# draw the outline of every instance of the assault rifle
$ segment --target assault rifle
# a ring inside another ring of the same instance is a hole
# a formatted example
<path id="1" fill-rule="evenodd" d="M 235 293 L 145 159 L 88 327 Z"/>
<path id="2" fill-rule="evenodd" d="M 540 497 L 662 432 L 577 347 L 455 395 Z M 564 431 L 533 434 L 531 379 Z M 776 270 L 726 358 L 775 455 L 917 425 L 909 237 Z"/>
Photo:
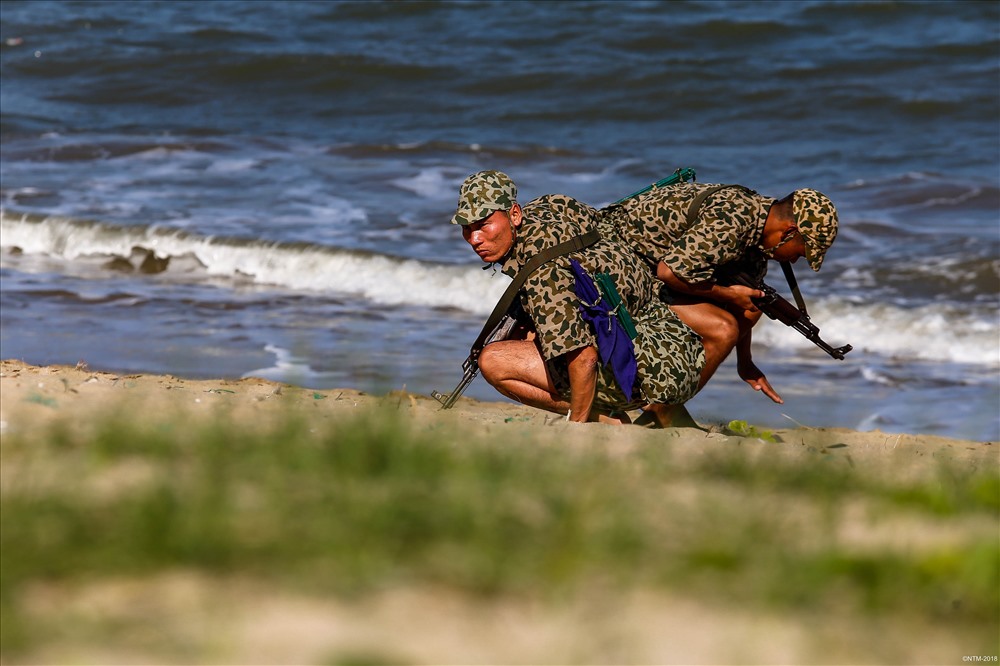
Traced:
<path id="1" fill-rule="evenodd" d="M 778 294 L 773 288 L 762 282 L 757 282 L 745 273 L 737 273 L 731 276 L 732 283 L 758 289 L 763 292 L 764 296 L 750 299 L 758 308 L 771 319 L 776 320 L 796 330 L 835 359 L 841 360 L 854 348 L 849 344 L 834 349 L 819 337 L 819 329 L 810 319 L 804 308 L 797 307 Z"/>

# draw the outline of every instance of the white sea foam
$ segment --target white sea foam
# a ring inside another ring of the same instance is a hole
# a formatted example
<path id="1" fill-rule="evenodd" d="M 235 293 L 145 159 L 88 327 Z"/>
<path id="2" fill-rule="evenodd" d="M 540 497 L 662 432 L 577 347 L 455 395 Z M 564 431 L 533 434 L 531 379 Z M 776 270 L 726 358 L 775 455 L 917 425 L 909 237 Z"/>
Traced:
<path id="1" fill-rule="evenodd" d="M 1000 367 L 1000 324 L 995 313 L 989 314 L 982 308 L 943 303 L 914 308 L 906 308 L 884 303 L 851 303 L 838 299 L 815 299 L 809 310 L 812 322 L 820 327 L 820 336 L 832 346 L 854 345 L 853 357 L 866 353 L 874 353 L 893 358 L 951 362 Z M 812 346 L 811 342 L 797 332 L 777 322 L 766 320 L 753 331 L 754 341 L 778 348 L 806 348 Z"/>
<path id="2" fill-rule="evenodd" d="M 452 265 L 346 250 L 315 244 L 272 243 L 200 236 L 176 230 L 150 227 L 126 227 L 0 212 L 0 247 L 18 247 L 25 253 L 53 256 L 68 260 L 91 256 L 129 257 L 138 246 L 184 266 L 177 274 L 189 275 L 193 257 L 210 276 L 298 290 L 343 293 L 381 305 L 456 308 L 480 315 L 488 315 L 510 281 L 506 276 L 471 265 Z M 982 305 L 938 303 L 915 308 L 877 302 L 860 303 L 836 298 L 816 298 L 810 305 L 810 314 L 824 340 L 834 347 L 849 343 L 854 346 L 851 358 L 870 353 L 896 359 L 936 361 L 1000 367 L 1000 322 L 995 308 Z M 755 343 L 787 349 L 806 349 L 814 346 L 796 331 L 767 319 L 753 331 Z"/>
<path id="3" fill-rule="evenodd" d="M 267 379 L 273 381 L 304 385 L 312 385 L 317 379 L 322 377 L 322 373 L 315 371 L 309 364 L 307 359 L 296 356 L 289 350 L 275 345 L 266 345 L 264 350 L 275 355 L 274 365 L 268 367 L 256 369 L 242 374 L 243 378 L 253 377 Z"/>
<path id="4" fill-rule="evenodd" d="M 454 198 L 463 177 L 456 177 L 452 169 L 438 168 L 423 168 L 417 175 L 409 178 L 401 178 L 390 181 L 393 185 L 414 193 L 424 198 L 434 200 L 449 200 Z"/>
<path id="5" fill-rule="evenodd" d="M 900 383 L 887 375 L 870 366 L 863 366 L 861 369 L 861 376 L 867 381 L 874 384 L 879 384 L 887 386 L 896 386 Z"/>
<path id="6" fill-rule="evenodd" d="M 195 258 L 211 276 L 244 280 L 286 288 L 351 294 L 379 304 L 452 307 L 479 314 L 488 314 L 510 280 L 501 274 L 482 271 L 478 266 L 441 264 L 308 244 L 272 243 L 200 236 L 176 230 L 142 226 L 124 227 L 68 219 L 14 214 L 2 211 L 0 215 L 0 248 L 19 248 L 23 253 L 53 256 L 68 260 L 97 256 L 129 257 L 136 246 L 152 252 L 159 258 Z"/>
<path id="7" fill-rule="evenodd" d="M 210 173 L 230 173 L 248 171 L 257 167 L 260 163 L 258 159 L 244 158 L 238 158 L 236 159 L 217 159 L 208 165 L 206 171 Z"/>

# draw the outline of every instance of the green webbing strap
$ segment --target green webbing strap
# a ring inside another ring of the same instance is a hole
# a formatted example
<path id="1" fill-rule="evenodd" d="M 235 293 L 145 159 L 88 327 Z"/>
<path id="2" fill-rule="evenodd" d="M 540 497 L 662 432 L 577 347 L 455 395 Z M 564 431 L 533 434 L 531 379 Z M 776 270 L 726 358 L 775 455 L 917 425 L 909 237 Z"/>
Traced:
<path id="1" fill-rule="evenodd" d="M 593 278 L 601 294 L 608 302 L 612 308 L 612 313 L 615 314 L 628 336 L 633 340 L 637 337 L 637 330 L 630 314 L 627 310 L 623 301 L 617 289 L 612 277 L 606 273 L 595 273 Z"/>
<path id="2" fill-rule="evenodd" d="M 673 185 L 683 181 L 691 181 L 695 180 L 696 176 L 695 170 L 691 168 L 678 168 L 673 174 L 631 194 L 615 202 L 611 205 L 617 205 L 629 199 L 644 193 L 652 189 L 662 187 Z"/>
<path id="3" fill-rule="evenodd" d="M 475 358 L 485 345 L 486 340 L 509 310 L 518 292 L 529 277 L 543 264 L 556 257 L 580 250 L 593 244 L 602 238 L 597 230 L 592 230 L 549 248 L 532 257 L 516 275 L 501 297 L 473 345 L 471 351 Z"/>

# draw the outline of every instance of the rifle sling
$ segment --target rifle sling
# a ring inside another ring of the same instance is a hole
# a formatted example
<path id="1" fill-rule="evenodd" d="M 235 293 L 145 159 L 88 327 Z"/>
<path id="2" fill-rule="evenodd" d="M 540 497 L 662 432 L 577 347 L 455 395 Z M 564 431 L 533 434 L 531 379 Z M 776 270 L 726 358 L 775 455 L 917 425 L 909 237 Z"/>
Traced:
<path id="1" fill-rule="evenodd" d="M 499 300 L 472 347 L 471 352 L 473 357 L 478 357 L 478 353 L 485 345 L 486 340 L 506 314 L 524 283 L 541 265 L 556 257 L 583 249 L 597 242 L 601 237 L 597 230 L 591 230 L 540 252 L 531 258 L 516 275 Z"/>
<path id="2" fill-rule="evenodd" d="M 708 189 L 697 195 L 690 205 L 686 215 L 686 219 L 689 225 L 693 223 L 696 216 L 707 198 L 721 190 L 729 188 L 739 188 L 750 192 L 749 188 L 738 185 L 720 185 Z M 790 262 L 779 262 L 792 293 L 795 301 L 798 308 L 803 314 L 807 314 L 807 309 L 796 279 L 793 272 Z"/>
<path id="3" fill-rule="evenodd" d="M 791 263 L 786 261 L 779 262 L 792 293 L 797 306 L 803 314 L 807 314 L 807 309 L 792 269 Z"/>

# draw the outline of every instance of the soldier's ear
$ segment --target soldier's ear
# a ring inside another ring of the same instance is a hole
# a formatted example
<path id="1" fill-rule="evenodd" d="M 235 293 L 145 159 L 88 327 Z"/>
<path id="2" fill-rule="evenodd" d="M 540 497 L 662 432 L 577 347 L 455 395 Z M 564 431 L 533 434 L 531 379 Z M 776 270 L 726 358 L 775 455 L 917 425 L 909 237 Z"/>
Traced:
<path id="1" fill-rule="evenodd" d="M 523 220 L 521 206 L 515 202 L 509 212 L 509 216 L 511 223 L 515 228 L 519 228 L 521 225 Z"/>

